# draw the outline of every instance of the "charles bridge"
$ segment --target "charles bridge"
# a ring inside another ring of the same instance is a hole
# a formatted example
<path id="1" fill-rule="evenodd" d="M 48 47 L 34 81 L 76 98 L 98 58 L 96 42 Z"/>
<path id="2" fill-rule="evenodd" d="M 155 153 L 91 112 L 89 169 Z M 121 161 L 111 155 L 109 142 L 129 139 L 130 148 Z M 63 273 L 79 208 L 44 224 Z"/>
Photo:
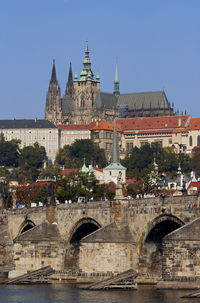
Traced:
<path id="1" fill-rule="evenodd" d="M 55 268 L 58 270 L 68 271 L 85 272 L 85 275 L 100 272 L 108 273 L 117 271 L 117 268 L 121 266 L 121 270 L 131 266 L 140 273 L 143 280 L 151 280 L 161 278 L 162 270 L 162 238 L 176 229 L 191 222 L 195 219 L 199 217 L 200 207 L 199 208 L 200 198 L 197 196 L 187 196 L 166 197 L 158 197 L 154 198 L 125 200 L 126 199 L 102 202 L 74 203 L 70 204 L 50 205 L 40 207 L 17 209 L 2 209 L 0 212 L 1 228 L 4 232 L 4 238 L 0 236 L 0 270 L 3 271 L 12 264 L 12 269 L 22 270 L 23 264 L 27 263 L 27 268 L 32 262 L 38 265 L 31 265 L 33 269 L 41 264 L 48 265 L 52 257 L 57 258 Z M 50 246 L 44 250 L 45 236 L 48 238 L 48 230 L 52 230 L 54 234 L 49 236 L 49 240 Z M 46 229 L 40 228 L 47 223 Z M 40 227 L 36 237 L 36 233 L 37 227 Z M 9 241 L 5 241 L 5 237 L 9 237 Z M 59 244 L 54 243 L 59 240 Z M 55 227 L 57 233 L 55 236 Z M 48 228 L 51 224 L 52 228 Z M 41 250 L 41 254 L 37 251 Z M 97 256 L 99 253 L 99 260 Z"/>

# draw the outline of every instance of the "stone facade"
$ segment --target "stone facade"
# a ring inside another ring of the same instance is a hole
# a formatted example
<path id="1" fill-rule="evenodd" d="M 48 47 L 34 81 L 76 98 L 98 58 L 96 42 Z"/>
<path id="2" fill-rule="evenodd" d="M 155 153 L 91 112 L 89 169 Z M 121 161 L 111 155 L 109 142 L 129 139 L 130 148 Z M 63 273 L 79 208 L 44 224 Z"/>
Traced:
<path id="1" fill-rule="evenodd" d="M 179 281 L 184 282 L 189 281 L 200 281 L 200 240 L 199 236 L 200 224 L 200 218 L 198 218 L 190 223 L 173 232 L 165 237 L 163 243 L 162 269 L 162 274 L 163 280 L 168 281 Z"/>
<path id="2" fill-rule="evenodd" d="M 20 140 L 20 148 L 24 148 L 24 147 L 32 145 L 37 142 L 40 146 L 44 146 L 48 157 L 52 162 L 54 161 L 59 147 L 59 132 L 57 127 L 52 123 L 48 121 L 44 120 L 32 119 L 34 120 L 26 119 L 20 120 L 13 119 L 15 120 L 0 120 L 0 131 L 4 136 L 6 141 L 9 141 L 13 139 Z"/>
<path id="3" fill-rule="evenodd" d="M 135 242 L 132 235 L 127 225 L 120 228 L 117 227 L 116 223 L 112 223 L 107 226 L 98 230 L 90 235 L 82 239 L 80 247 L 79 260 L 79 265 L 80 271 L 84 273 L 87 276 L 93 273 L 97 276 L 105 276 L 120 273 L 131 268 L 136 268 L 136 256 L 134 256 L 135 246 Z"/>
<path id="4" fill-rule="evenodd" d="M 36 270 L 42 267 L 49 266 L 49 265 L 55 270 L 64 270 L 64 246 L 62 241 L 56 224 L 52 224 L 45 222 L 40 225 L 33 228 L 25 232 L 14 239 L 13 254 L 13 258 L 15 265 L 15 269 L 9 273 L 10 278 L 31 271 Z"/>
<path id="5" fill-rule="evenodd" d="M 121 261 L 119 271 L 131 266 L 135 270 L 140 273 L 139 280 L 144 281 L 160 280 L 162 276 L 161 265 L 162 267 L 162 255 L 159 244 L 155 240 L 155 235 L 162 243 L 162 236 L 176 229 L 178 234 L 183 229 L 177 229 L 179 227 L 190 222 L 199 217 L 200 212 L 199 197 L 193 196 L 183 196 L 181 197 L 139 199 L 104 202 L 63 204 L 56 206 L 40 207 L 27 209 L 5 210 L 2 211 L 0 217 L 4 218 L 6 227 L 10 237 L 11 253 L 9 254 L 10 264 L 14 265 L 16 270 L 24 270 L 27 266 L 30 270 L 43 265 L 51 265 L 57 270 L 65 270 L 68 274 L 70 270 L 74 270 L 74 276 L 76 279 L 78 274 L 87 273 L 91 282 L 98 278 L 95 275 L 96 271 L 105 275 L 110 274 L 110 270 L 117 271 L 117 264 Z M 23 233 L 22 232 L 26 226 L 30 225 L 31 221 L 34 227 Z M 196 254 L 194 266 L 196 266 L 195 273 L 198 273 L 197 269 L 198 265 L 198 254 Z M 197 235 L 198 228 L 192 226 L 194 235 Z M 190 237 L 192 241 L 190 243 L 192 249 L 193 242 L 199 239 Z M 9 257 L 5 255 L 1 262 L 5 265 L 5 258 Z M 74 235 L 76 235 L 77 242 L 73 242 Z M 169 260 L 169 267 L 172 266 L 172 260 Z M 106 266 L 100 260 L 104 258 Z M 189 242 L 185 245 L 189 247 Z M 191 270 L 189 266 L 186 270 Z M 197 245 L 195 249 L 197 253 Z M 193 256 L 195 252 L 193 249 Z"/>
<path id="6" fill-rule="evenodd" d="M 100 92 L 100 79 L 98 74 L 95 79 L 91 67 L 91 63 L 89 53 L 88 42 L 85 49 L 85 56 L 83 62 L 83 68 L 79 80 L 76 73 L 73 80 L 71 62 L 69 73 L 68 80 L 63 98 L 61 96 L 60 88 L 56 77 L 55 60 L 53 63 L 52 73 L 46 99 L 45 118 L 55 124 L 61 124 L 65 123 L 76 124 L 89 123 L 92 121 L 101 120 L 112 121 L 116 117 L 138 117 L 155 116 L 174 115 L 174 110 L 167 99 L 166 94 L 160 91 L 156 92 L 151 92 L 127 94 L 120 94 L 118 71 L 118 67 L 116 64 L 116 68 L 113 93 L 108 93 Z"/>

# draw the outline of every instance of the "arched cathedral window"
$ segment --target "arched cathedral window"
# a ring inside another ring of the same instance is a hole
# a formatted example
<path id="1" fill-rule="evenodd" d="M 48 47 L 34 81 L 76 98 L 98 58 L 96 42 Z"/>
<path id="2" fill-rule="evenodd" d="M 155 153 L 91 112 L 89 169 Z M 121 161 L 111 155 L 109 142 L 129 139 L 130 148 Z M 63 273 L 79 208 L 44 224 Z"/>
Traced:
<path id="1" fill-rule="evenodd" d="M 84 95 L 81 95 L 81 105 L 80 103 L 81 107 L 83 107 L 85 106 L 85 100 Z"/>

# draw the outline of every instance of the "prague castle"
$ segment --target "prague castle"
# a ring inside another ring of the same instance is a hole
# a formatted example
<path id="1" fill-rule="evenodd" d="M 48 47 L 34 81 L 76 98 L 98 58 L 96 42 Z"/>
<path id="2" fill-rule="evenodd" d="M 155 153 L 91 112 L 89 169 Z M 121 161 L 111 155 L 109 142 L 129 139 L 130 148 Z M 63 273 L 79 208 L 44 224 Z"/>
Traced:
<path id="1" fill-rule="evenodd" d="M 77 73 L 73 78 L 71 62 L 64 97 L 61 96 L 61 92 L 56 73 L 55 60 L 53 63 L 52 73 L 46 98 L 45 119 L 57 124 L 87 124 L 93 121 L 98 120 L 112 121 L 116 117 L 126 118 L 137 117 L 164 116 L 174 115 L 174 111 L 168 100 L 164 91 L 149 92 L 137 93 L 121 94 L 120 89 L 118 71 L 118 66 L 116 65 L 113 93 L 100 92 L 100 78 L 98 74 L 95 79 L 91 66 L 91 63 L 89 53 L 88 43 L 86 43 L 85 55 L 83 63 L 83 68 L 78 79 Z"/>

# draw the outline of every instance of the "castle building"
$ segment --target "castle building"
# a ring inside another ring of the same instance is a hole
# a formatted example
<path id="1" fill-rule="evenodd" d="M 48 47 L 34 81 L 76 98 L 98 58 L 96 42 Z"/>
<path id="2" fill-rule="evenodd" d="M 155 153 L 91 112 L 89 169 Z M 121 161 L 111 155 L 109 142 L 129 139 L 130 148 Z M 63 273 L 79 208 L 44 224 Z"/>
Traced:
<path id="1" fill-rule="evenodd" d="M 83 62 L 83 68 L 78 79 L 76 72 L 73 80 L 72 67 L 71 62 L 64 96 L 62 97 L 56 74 L 55 60 L 53 63 L 52 73 L 46 98 L 45 119 L 57 124 L 88 124 L 93 121 L 98 120 L 113 121 L 114 118 L 119 117 L 124 118 L 174 115 L 174 111 L 173 106 L 171 106 L 164 91 L 149 92 L 122 94 L 120 92 L 120 88 L 118 68 L 118 64 L 116 64 L 113 93 L 100 92 L 100 78 L 98 74 L 95 79 L 91 66 L 90 54 L 87 41 L 85 52 L 85 56 Z"/>

